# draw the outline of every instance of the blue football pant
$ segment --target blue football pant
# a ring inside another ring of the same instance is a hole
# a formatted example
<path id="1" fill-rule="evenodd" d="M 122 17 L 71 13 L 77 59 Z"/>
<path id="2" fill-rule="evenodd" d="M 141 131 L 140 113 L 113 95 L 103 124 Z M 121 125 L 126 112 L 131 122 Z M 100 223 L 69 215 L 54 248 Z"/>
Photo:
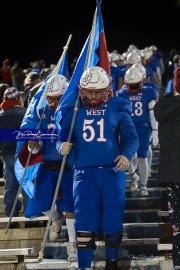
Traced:
<path id="1" fill-rule="evenodd" d="M 101 217 L 102 228 L 102 232 L 106 234 L 110 234 L 115 233 L 122 231 L 123 227 L 123 219 L 125 204 L 125 172 L 123 171 L 114 172 L 113 167 L 103 168 L 85 168 L 81 170 L 75 170 L 74 177 L 73 191 L 75 210 L 75 227 L 76 231 L 85 231 L 96 232 L 99 222 L 99 217 Z"/>
<path id="2" fill-rule="evenodd" d="M 123 231 L 123 219 L 125 204 L 125 179 L 126 179 L 124 171 L 115 172 L 112 167 L 110 168 L 84 168 L 80 170 L 75 170 L 74 179 L 73 190 L 75 210 L 75 230 L 78 231 L 97 232 L 99 229 L 100 224 L 101 228 L 103 234 L 114 234 Z M 77 259 L 79 268 L 90 268 L 93 255 L 93 248 L 91 247 L 86 250 L 81 250 L 77 249 Z M 119 248 L 113 248 L 106 245 L 106 257 L 110 259 L 117 259 L 118 255 Z"/>
<path id="3" fill-rule="evenodd" d="M 35 199 L 39 208 L 41 212 L 45 212 L 51 209 L 53 199 L 58 179 L 59 175 L 59 171 L 53 171 L 48 169 L 43 166 L 42 165 L 38 174 L 37 180 L 35 183 Z M 63 207 L 66 212 L 74 212 L 74 208 L 73 193 L 72 194 L 73 188 L 73 172 L 70 170 L 64 170 L 61 181 L 60 185 L 60 189 L 62 193 L 58 195 L 62 196 Z"/>

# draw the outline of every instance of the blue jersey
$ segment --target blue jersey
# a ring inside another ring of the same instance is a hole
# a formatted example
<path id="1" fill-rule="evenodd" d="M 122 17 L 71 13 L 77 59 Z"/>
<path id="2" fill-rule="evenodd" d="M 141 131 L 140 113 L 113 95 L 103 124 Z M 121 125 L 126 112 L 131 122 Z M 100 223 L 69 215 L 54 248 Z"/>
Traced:
<path id="1" fill-rule="evenodd" d="M 114 159 L 121 154 L 125 156 L 130 161 L 138 149 L 139 144 L 139 140 L 133 123 L 130 115 L 131 113 L 131 107 L 129 101 L 123 98 L 113 97 L 115 98 L 111 98 L 110 102 L 106 105 L 97 110 L 89 109 L 82 104 L 77 113 L 76 120 L 74 126 L 72 137 L 74 143 L 74 156 L 75 168 L 92 167 L 106 167 L 115 166 Z M 67 141 L 69 130 L 71 123 L 74 110 L 69 111 L 63 120 L 57 145 L 58 153 L 61 146 L 62 142 Z"/>
<path id="2" fill-rule="evenodd" d="M 132 119 L 135 124 L 142 123 L 142 124 L 146 123 L 149 124 L 149 119 L 150 121 L 149 114 L 149 104 L 152 100 L 156 100 L 157 98 L 157 93 L 155 88 L 143 86 L 142 90 L 139 93 L 133 94 L 129 92 L 128 91 L 126 86 L 125 86 L 118 92 L 118 96 L 121 97 L 123 97 L 127 99 L 131 102 L 132 109 L 132 113 L 131 115 Z"/>
<path id="3" fill-rule="evenodd" d="M 157 71 L 157 67 L 156 62 L 155 64 L 152 60 L 151 62 L 147 63 L 147 67 L 148 66 L 152 69 L 153 73 Z"/>
<path id="4" fill-rule="evenodd" d="M 152 82 L 153 80 L 153 71 L 151 67 L 146 65 L 144 66 L 146 70 L 146 76 L 147 80 L 149 78 Z"/>
<path id="5" fill-rule="evenodd" d="M 119 77 L 123 78 L 123 81 L 126 73 L 126 72 L 128 69 L 127 65 L 122 65 L 124 66 L 118 66 L 118 67 L 120 70 L 120 74 L 121 76 Z"/>
<path id="6" fill-rule="evenodd" d="M 153 87 L 156 91 L 158 96 L 158 90 L 159 92 L 158 86 L 155 82 L 151 81 L 146 81 L 142 84 L 145 86 Z"/>
<path id="7" fill-rule="evenodd" d="M 113 91 L 115 97 L 117 94 L 118 89 L 119 91 L 118 87 L 119 79 L 121 77 L 121 73 L 119 68 L 116 66 L 110 66 L 110 74 L 112 79 L 111 84 L 110 86 Z"/>

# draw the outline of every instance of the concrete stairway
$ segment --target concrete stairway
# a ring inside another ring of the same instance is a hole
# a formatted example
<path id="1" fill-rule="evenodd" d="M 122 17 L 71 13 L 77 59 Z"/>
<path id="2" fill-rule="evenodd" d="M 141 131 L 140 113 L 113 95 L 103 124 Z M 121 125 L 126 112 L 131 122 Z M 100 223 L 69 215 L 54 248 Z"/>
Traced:
<path id="1" fill-rule="evenodd" d="M 130 269 L 135 270 L 155 269 L 172 270 L 171 250 L 166 250 L 172 242 L 170 225 L 168 222 L 167 210 L 166 195 L 166 189 L 156 187 L 156 180 L 159 148 L 153 148 L 153 152 L 152 171 L 151 176 L 148 180 L 148 185 L 149 197 L 139 197 L 139 191 L 131 193 L 129 189 L 130 177 L 127 172 L 126 205 L 124 220 L 124 228 L 123 239 L 119 254 L 119 265 L 122 270 Z M 19 269 L 17 270 L 36 269 L 53 269 L 76 269 L 76 263 L 68 263 L 66 248 L 68 241 L 67 237 L 66 224 L 64 224 L 60 237 L 56 243 L 52 243 L 47 238 L 42 261 L 38 261 L 39 251 L 41 250 L 41 246 L 47 222 L 47 217 L 41 217 L 36 220 L 25 219 L 23 216 L 23 208 L 21 213 L 22 217 L 12 219 L 12 223 L 18 221 L 20 224 L 20 228 L 9 229 L 6 235 L 4 231 L 8 221 L 3 212 L 3 202 L 1 201 L 0 216 L 0 249 L 34 248 L 34 253 L 25 257 L 22 263 L 15 262 L 10 258 L 6 259 L 0 257 L 0 268 L 9 270 Z M 104 242 L 97 238 L 93 262 L 92 269 L 103 269 L 104 265 L 105 252 L 104 247 Z M 3 195 L 3 181 L 1 181 L 0 191 Z M 2 201 L 4 196 L 0 196 Z"/>

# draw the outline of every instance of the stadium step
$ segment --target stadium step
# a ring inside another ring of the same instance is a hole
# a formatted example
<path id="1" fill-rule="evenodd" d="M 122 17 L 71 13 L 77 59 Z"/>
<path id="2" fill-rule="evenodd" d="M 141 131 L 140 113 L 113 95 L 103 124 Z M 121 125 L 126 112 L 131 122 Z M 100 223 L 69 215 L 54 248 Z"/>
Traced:
<path id="1" fill-rule="evenodd" d="M 172 262 L 172 261 L 162 257 L 156 257 L 150 256 L 152 257 L 148 257 L 141 255 L 143 256 L 135 257 L 135 256 L 126 260 L 119 260 L 118 265 L 119 266 L 121 270 L 169 270 L 173 269 Z M 41 269 L 42 270 L 49 269 L 53 270 L 58 269 L 68 270 L 67 269 L 73 270 L 77 270 L 77 266 L 76 263 L 69 263 L 66 261 L 58 259 L 48 260 L 49 259 L 44 259 L 43 261 L 39 263 L 36 261 L 32 263 L 26 263 L 26 269 L 29 270 L 35 269 L 37 270 Z M 105 262 L 104 260 L 102 261 L 93 261 L 92 264 L 92 268 L 90 269 L 103 270 L 105 266 Z"/>
<path id="2" fill-rule="evenodd" d="M 26 256 L 30 255 L 34 253 L 34 248 L 18 248 L 14 249 L 0 249 L 0 257 L 8 257 L 13 256 L 17 257 L 17 263 L 25 262 L 24 261 L 24 256 Z"/>

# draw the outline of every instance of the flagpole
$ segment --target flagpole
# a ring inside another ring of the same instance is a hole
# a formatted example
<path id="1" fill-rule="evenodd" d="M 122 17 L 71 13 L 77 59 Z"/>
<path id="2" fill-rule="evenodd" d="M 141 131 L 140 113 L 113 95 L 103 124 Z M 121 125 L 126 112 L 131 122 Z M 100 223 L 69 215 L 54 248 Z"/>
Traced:
<path id="1" fill-rule="evenodd" d="M 52 214 L 55 206 L 56 200 L 58 194 L 61 181 L 67 157 L 67 155 L 64 155 L 63 157 L 59 175 L 58 178 L 58 180 L 56 185 L 56 189 L 54 195 L 50 213 L 48 221 L 44 235 L 43 241 L 41 245 L 41 249 L 39 253 L 38 261 L 42 261 L 43 259 L 43 254 L 45 247 L 46 242 L 49 230 L 52 217 Z M 84 71 L 88 67 L 90 59 L 89 59 L 91 54 L 90 54 L 92 50 L 92 45 L 94 37 L 96 20 L 97 18 L 97 6 L 94 15 L 91 33 L 91 36 L 88 51 L 84 67 Z M 73 116 L 67 141 L 71 143 L 71 139 L 75 121 L 78 109 L 79 109 L 78 105 L 79 95 L 80 97 L 80 92 L 78 92 L 78 94 L 74 108 L 74 111 Z"/>
<path id="2" fill-rule="evenodd" d="M 67 50 L 68 50 L 69 45 L 72 37 L 72 34 L 70 34 L 66 44 L 67 45 L 63 47 L 63 52 L 56 66 L 53 71 L 52 75 L 53 75 L 57 74 L 60 66 L 61 66 L 62 62 Z"/>
<path id="3" fill-rule="evenodd" d="M 70 34 L 66 44 L 63 48 L 63 51 L 61 56 L 56 66 L 52 72 L 51 76 L 52 75 L 56 75 L 58 72 L 59 68 L 61 65 L 64 57 L 68 49 L 72 36 L 72 34 Z M 43 92 L 41 96 L 38 104 L 36 110 L 37 114 L 39 117 L 40 119 L 39 112 L 39 107 L 41 103 L 41 102 L 45 97 L 45 93 Z"/>
<path id="4" fill-rule="evenodd" d="M 88 51 L 86 59 L 84 71 L 87 67 L 89 67 L 90 58 L 89 56 L 91 55 L 93 42 L 95 33 L 95 28 L 97 17 L 97 11 L 98 9 L 96 5 L 96 7 L 95 14 L 94 14 L 92 26 L 91 36 Z M 96 0 L 96 4 L 97 3 L 99 2 L 101 5 L 102 1 L 103 0 Z M 78 97 L 79 99 L 79 94 Z"/>
<path id="5" fill-rule="evenodd" d="M 43 253 L 44 251 L 45 245 L 49 231 L 50 226 L 52 218 L 53 211 L 55 206 L 56 200 L 59 190 L 61 180 L 66 160 L 64 159 L 63 159 L 61 167 L 61 170 L 58 179 L 54 195 L 53 200 L 51 207 L 51 208 L 48 221 L 46 227 L 44 235 L 42 244 L 41 245 L 41 251 L 40 249 L 39 254 L 38 261 L 42 261 L 43 257 Z M 69 44 L 72 37 L 71 33 L 66 44 L 67 45 L 63 47 L 63 51 L 62 55 L 53 72 L 53 74 L 57 74 L 59 68 L 62 62 L 66 52 L 68 49 Z"/>
<path id="6" fill-rule="evenodd" d="M 91 34 L 88 50 L 84 67 L 84 70 L 88 68 L 89 67 L 90 57 L 92 51 L 93 39 L 94 41 L 95 28 L 97 17 L 97 6 L 95 12 L 93 19 Z M 68 142 L 72 141 L 71 140 L 73 130 L 76 117 L 78 109 L 79 109 L 78 104 L 79 99 L 80 95 L 80 91 L 78 91 L 78 95 L 76 101 L 74 109 L 74 112 L 72 120 L 69 134 L 68 138 Z M 102 1 L 103 0 L 100 0 L 100 4 Z M 65 154 L 64 158 L 66 156 Z"/>
<path id="7" fill-rule="evenodd" d="M 88 52 L 86 58 L 85 66 L 84 71 L 88 66 L 89 68 L 90 57 L 89 57 L 91 54 L 93 42 L 95 30 L 95 26 L 97 17 L 97 6 L 95 12 L 92 25 L 91 36 L 89 45 Z"/>

